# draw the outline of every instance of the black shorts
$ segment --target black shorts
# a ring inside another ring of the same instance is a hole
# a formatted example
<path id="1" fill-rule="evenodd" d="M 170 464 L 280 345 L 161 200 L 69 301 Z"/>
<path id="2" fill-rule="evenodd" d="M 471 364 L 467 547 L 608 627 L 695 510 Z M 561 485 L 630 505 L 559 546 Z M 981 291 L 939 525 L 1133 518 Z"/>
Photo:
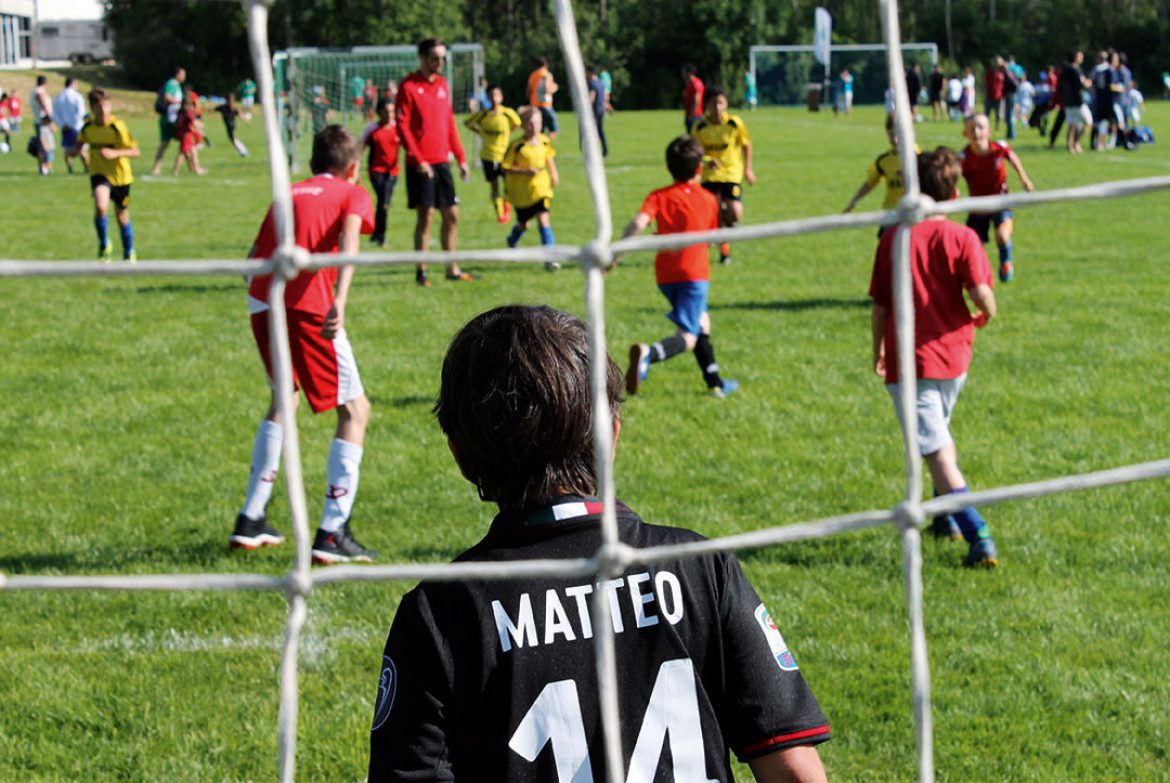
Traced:
<path id="1" fill-rule="evenodd" d="M 551 199 L 545 198 L 532 205 L 524 207 L 517 207 L 515 212 L 517 223 L 525 223 L 542 213 L 547 213 L 551 205 Z"/>
<path id="2" fill-rule="evenodd" d="M 421 174 L 417 166 L 408 166 L 406 178 L 408 201 L 408 208 L 413 209 L 424 207 L 443 209 L 459 204 L 448 163 L 431 164 L 433 176 L 427 177 Z"/>
<path id="3" fill-rule="evenodd" d="M 105 175 L 91 175 L 91 191 L 95 189 L 101 184 L 109 188 L 111 201 L 117 209 L 122 210 L 128 208 L 130 197 L 130 185 L 117 186 L 110 184 Z"/>
<path id="4" fill-rule="evenodd" d="M 992 224 L 997 228 L 1003 223 L 1012 219 L 1013 215 L 1013 210 L 1003 210 L 998 212 L 986 213 L 970 213 L 966 222 L 967 226 L 975 231 L 982 243 L 988 243 L 990 236 L 990 228 Z"/>
<path id="5" fill-rule="evenodd" d="M 740 201 L 742 189 L 740 183 L 720 182 L 703 182 L 702 187 L 713 194 L 720 202 L 727 201 Z"/>
<path id="6" fill-rule="evenodd" d="M 491 183 L 503 177 L 502 162 L 497 162 L 484 159 L 481 162 L 486 182 Z"/>

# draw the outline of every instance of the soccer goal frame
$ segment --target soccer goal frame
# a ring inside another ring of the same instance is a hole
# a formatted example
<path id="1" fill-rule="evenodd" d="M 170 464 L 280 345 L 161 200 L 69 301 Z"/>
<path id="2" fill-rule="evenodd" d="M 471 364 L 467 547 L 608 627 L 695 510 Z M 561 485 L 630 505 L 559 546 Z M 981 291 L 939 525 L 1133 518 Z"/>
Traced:
<path id="1" fill-rule="evenodd" d="M 760 102 L 764 104 L 765 91 L 759 89 L 759 56 L 763 54 L 778 54 L 807 55 L 815 58 L 816 47 L 812 45 L 770 45 L 760 44 L 749 47 L 749 67 L 753 81 L 759 91 Z M 828 49 L 829 55 L 824 65 L 824 74 L 821 82 L 822 98 L 828 98 L 825 94 L 830 84 L 833 71 L 834 54 L 851 53 L 864 53 L 885 56 L 888 47 L 881 43 L 866 43 L 862 44 L 831 44 Z M 899 47 L 904 61 L 908 53 L 924 53 L 929 57 L 931 69 L 939 63 L 938 44 L 928 43 L 900 43 Z M 808 84 L 815 83 L 815 65 L 810 71 Z"/>
<path id="2" fill-rule="evenodd" d="M 344 125 L 361 120 L 361 112 L 354 107 L 349 97 L 348 80 L 355 76 L 374 74 L 399 80 L 417 69 L 417 45 L 401 45 L 340 47 L 294 47 L 276 52 L 272 58 L 275 100 L 284 149 L 290 166 L 295 172 L 298 168 L 298 142 L 306 135 L 303 116 L 311 104 L 313 83 L 328 74 L 330 89 L 326 90 L 327 103 L 338 113 L 337 121 Z M 485 73 L 483 45 L 476 43 L 455 43 L 447 45 L 448 55 L 444 75 L 449 83 L 452 106 L 457 113 L 462 112 L 457 96 L 468 96 L 481 82 Z M 301 70 L 307 70 L 306 64 L 313 59 L 334 61 L 313 69 L 314 79 L 302 78 Z"/>

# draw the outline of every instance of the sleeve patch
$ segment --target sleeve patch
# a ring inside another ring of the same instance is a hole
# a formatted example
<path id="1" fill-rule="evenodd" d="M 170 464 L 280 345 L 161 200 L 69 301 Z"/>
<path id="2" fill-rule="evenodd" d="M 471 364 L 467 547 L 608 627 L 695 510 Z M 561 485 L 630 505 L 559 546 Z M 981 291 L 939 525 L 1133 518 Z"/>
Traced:
<path id="1" fill-rule="evenodd" d="M 777 626 L 770 616 L 765 606 L 761 603 L 756 609 L 754 615 L 768 642 L 771 654 L 780 668 L 785 671 L 797 671 L 798 667 L 793 656 L 789 650 Z"/>
<path id="2" fill-rule="evenodd" d="M 385 723 L 389 716 L 395 699 L 398 678 L 393 660 L 388 656 L 383 655 L 383 665 L 379 680 L 374 719 L 371 731 L 376 731 Z"/>

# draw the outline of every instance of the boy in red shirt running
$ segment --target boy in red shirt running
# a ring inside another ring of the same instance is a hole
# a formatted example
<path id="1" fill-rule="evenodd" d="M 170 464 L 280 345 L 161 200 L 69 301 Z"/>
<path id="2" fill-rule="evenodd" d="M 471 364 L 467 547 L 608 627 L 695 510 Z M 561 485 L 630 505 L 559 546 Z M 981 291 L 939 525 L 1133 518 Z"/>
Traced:
<path id="1" fill-rule="evenodd" d="M 301 272 L 286 288 L 285 295 L 294 384 L 303 389 L 314 413 L 335 409 L 339 419 L 328 457 L 326 501 L 312 551 L 313 561 L 322 564 L 370 560 L 378 554 L 360 545 L 350 531 L 350 516 L 358 484 L 369 405 L 345 329 L 345 307 L 355 267 L 348 265 Z M 357 139 L 341 125 L 329 125 L 314 138 L 310 167 L 315 176 L 292 185 L 295 244 L 313 253 L 358 254 L 361 236 L 374 227 L 370 196 L 358 183 L 361 147 Z M 265 511 L 279 467 L 283 432 L 274 397 L 256 435 L 246 499 L 229 542 L 233 548 L 251 549 L 283 543 L 282 535 L 268 524 Z M 268 375 L 272 378 L 268 309 L 271 275 L 251 277 L 247 296 L 253 333 Z M 270 258 L 279 243 L 271 207 L 248 256 L 259 259 Z"/>
<path id="2" fill-rule="evenodd" d="M 697 244 L 678 250 L 662 250 L 655 256 L 656 283 L 673 308 L 666 316 L 678 326 L 676 333 L 654 344 L 634 343 L 629 352 L 630 363 L 625 376 L 626 391 L 631 395 L 635 395 L 648 374 L 651 364 L 664 361 L 684 351 L 693 351 L 710 393 L 720 399 L 739 389 L 738 381 L 721 378 L 710 338 L 711 329 L 707 306 L 710 271 L 706 245 Z M 666 151 L 667 167 L 675 181 L 672 186 L 653 191 L 646 199 L 640 211 L 624 230 L 623 238 L 636 235 L 657 218 L 659 234 L 717 229 L 719 208 L 716 197 L 702 188 L 701 180 L 704 149 L 692 136 L 681 136 L 672 141 Z"/>
<path id="3" fill-rule="evenodd" d="M 974 114 L 965 121 L 964 134 L 969 143 L 962 153 L 962 176 L 966 180 L 970 196 L 1000 195 L 1008 192 L 1005 161 L 1014 168 L 1025 190 L 1031 192 L 1034 188 L 1015 152 L 1004 142 L 990 141 L 990 123 L 986 114 Z M 967 226 L 974 229 L 984 244 L 989 240 L 989 225 L 994 222 L 999 258 L 999 277 L 1002 282 L 1009 282 L 1014 274 L 1012 255 L 1013 212 L 1009 209 L 990 213 L 969 213 Z"/>
<path id="4" fill-rule="evenodd" d="M 362 147 L 369 147 L 368 173 L 377 201 L 375 212 L 375 223 L 371 241 L 382 248 L 387 246 L 386 232 L 388 211 L 399 173 L 399 134 L 395 119 L 395 107 L 393 98 L 381 98 L 378 103 L 376 120 L 365 129 L 362 139 Z"/>
<path id="5" fill-rule="evenodd" d="M 984 249 L 973 231 L 939 216 L 929 218 L 911 228 L 910 259 L 914 305 L 915 357 L 917 379 L 917 411 L 920 452 L 925 459 L 937 494 L 964 493 L 968 487 L 957 463 L 957 453 L 949 429 L 950 418 L 963 386 L 972 354 L 975 329 L 983 327 L 997 314 L 992 275 Z M 869 293 L 873 301 L 871 328 L 874 371 L 885 381 L 901 422 L 893 294 L 892 249 L 896 231 L 888 231 L 880 241 L 873 268 Z M 957 153 L 948 148 L 941 147 L 918 156 L 918 170 L 922 193 L 940 202 L 956 198 L 961 166 Z M 969 567 L 996 567 L 999 558 L 987 524 L 973 506 L 953 513 L 953 521 L 970 547 L 962 565 Z M 950 518 L 944 516 L 935 519 L 935 536 L 949 537 Z M 965 290 L 978 312 L 972 314 L 964 297 Z"/>

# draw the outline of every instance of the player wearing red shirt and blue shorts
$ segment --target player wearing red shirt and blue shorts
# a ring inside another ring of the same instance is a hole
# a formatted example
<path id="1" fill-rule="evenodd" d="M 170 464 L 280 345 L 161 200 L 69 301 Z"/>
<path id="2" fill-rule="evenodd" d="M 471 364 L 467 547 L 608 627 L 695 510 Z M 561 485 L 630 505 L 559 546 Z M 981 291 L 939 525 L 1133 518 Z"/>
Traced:
<path id="1" fill-rule="evenodd" d="M 314 563 L 369 561 L 378 554 L 360 545 L 350 532 L 350 516 L 357 491 L 369 405 L 344 326 L 345 308 L 354 271 L 353 265 L 303 271 L 286 285 L 284 297 L 295 387 L 303 389 L 314 413 L 335 409 L 338 415 L 337 430 L 328 455 L 326 501 L 312 551 Z M 361 147 L 357 139 L 341 125 L 330 125 L 315 136 L 311 164 L 314 176 L 292 186 L 293 212 L 296 245 L 312 253 L 358 253 L 361 234 L 369 234 L 374 224 L 369 194 L 358 183 Z M 229 541 L 232 547 L 248 549 L 283 543 L 283 536 L 268 524 L 265 511 L 279 467 L 283 433 L 275 396 L 255 438 L 246 500 Z M 262 275 L 249 280 L 248 299 L 253 334 L 271 382 L 273 374 L 268 306 L 271 275 Z M 271 257 L 278 245 L 274 213 L 271 207 L 253 244 L 249 258 L 263 259 Z"/>
<path id="2" fill-rule="evenodd" d="M 369 147 L 368 175 L 377 199 L 374 230 L 370 241 L 384 248 L 387 244 L 386 234 L 388 211 L 399 173 L 399 134 L 395 119 L 395 105 L 393 99 L 383 98 L 378 101 L 377 120 L 365 129 L 362 139 L 363 147 Z"/>
<path id="3" fill-rule="evenodd" d="M 996 316 L 994 281 L 983 247 L 973 230 L 936 216 L 913 226 L 910 239 L 910 261 L 914 306 L 915 363 L 917 379 L 917 415 L 920 451 L 929 469 L 937 494 L 966 493 L 967 483 L 958 466 L 955 444 L 949 430 L 950 419 L 965 381 L 972 356 L 975 331 Z M 894 312 L 892 248 L 896 232 L 890 231 L 881 238 L 874 262 L 869 292 L 873 302 L 871 329 L 874 371 L 885 381 L 900 422 L 898 361 Z M 939 538 L 953 537 L 952 524 L 970 546 L 964 566 L 997 566 L 998 557 L 989 527 L 974 507 L 966 507 L 950 515 L 936 518 L 933 530 Z M 917 157 L 921 192 L 939 202 L 955 198 L 961 166 L 956 152 L 942 147 Z M 967 294 L 978 311 L 973 315 L 963 294 Z"/>
<path id="4" fill-rule="evenodd" d="M 447 49 L 441 40 L 431 38 L 421 41 L 417 46 L 420 69 L 404 79 L 397 94 L 397 121 L 402 144 L 406 150 L 408 208 L 417 210 L 414 250 L 428 250 L 431 224 L 435 208 L 441 212 L 441 246 L 444 251 L 455 251 L 457 242 L 458 200 L 448 163 L 451 154 L 456 158 L 464 181 L 470 174 L 455 122 L 448 83 L 442 75 Z M 456 263 L 448 263 L 446 277 L 450 280 L 473 280 L 473 276 L 461 271 Z M 416 268 L 416 282 L 424 288 L 430 285 L 425 263 Z"/>
<path id="5" fill-rule="evenodd" d="M 962 176 L 966 180 L 970 196 L 984 196 L 999 195 L 1008 192 L 1005 161 L 1015 169 L 1025 190 L 1031 193 L 1033 186 L 1015 152 L 1004 142 L 990 141 L 990 122 L 985 114 L 975 114 L 965 120 L 964 133 L 970 144 L 961 152 Z M 1014 275 L 1012 235 L 1013 231 L 1013 211 L 1009 209 L 988 213 L 970 213 L 966 225 L 974 229 L 983 243 L 988 242 L 990 225 L 994 223 L 999 256 L 999 277 L 1002 282 L 1009 282 Z"/>
<path id="6" fill-rule="evenodd" d="M 693 245 L 679 250 L 662 250 L 655 257 L 655 274 L 659 287 L 673 308 L 666 316 L 679 327 L 676 333 L 654 344 L 636 343 L 629 350 L 630 361 L 625 380 L 627 393 L 635 395 L 648 374 L 651 364 L 664 361 L 682 352 L 693 351 L 710 393 L 721 398 L 738 389 L 738 381 L 721 378 L 710 338 L 711 327 L 707 307 L 710 272 L 707 248 L 703 245 Z M 673 185 L 652 192 L 625 230 L 624 237 L 634 236 L 657 220 L 659 234 L 712 230 L 718 227 L 719 207 L 716 197 L 702 187 L 700 180 L 704 151 L 699 142 L 690 136 L 681 136 L 672 141 L 666 152 L 667 167 L 675 181 Z"/>

